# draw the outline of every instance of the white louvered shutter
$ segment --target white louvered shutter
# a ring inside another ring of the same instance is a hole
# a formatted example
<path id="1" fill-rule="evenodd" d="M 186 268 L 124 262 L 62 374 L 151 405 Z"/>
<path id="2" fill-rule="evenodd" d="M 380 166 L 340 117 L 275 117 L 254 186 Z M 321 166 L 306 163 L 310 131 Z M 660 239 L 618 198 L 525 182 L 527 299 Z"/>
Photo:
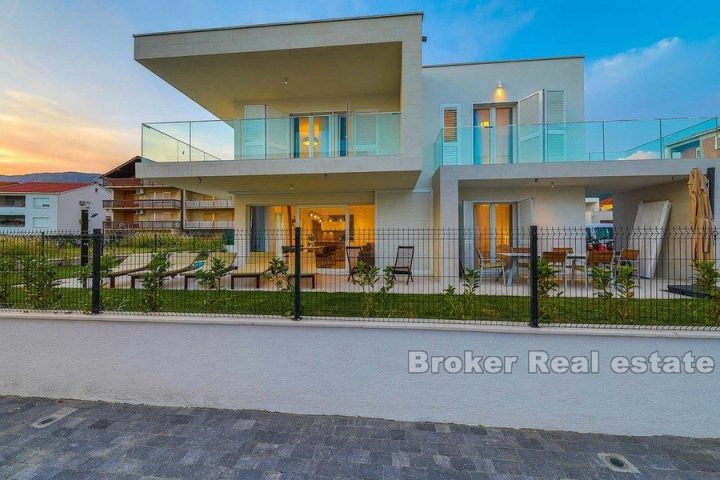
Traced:
<path id="1" fill-rule="evenodd" d="M 543 154 L 544 148 L 542 135 L 544 116 L 543 91 L 538 91 L 522 99 L 518 103 L 518 161 L 521 163 L 537 163 L 543 161 Z"/>
<path id="2" fill-rule="evenodd" d="M 566 161 L 566 133 L 565 100 L 564 91 L 551 91 L 549 90 L 545 92 L 545 113 L 546 133 L 546 161 L 551 162 Z"/>
<path id="3" fill-rule="evenodd" d="M 442 106 L 443 124 L 443 165 L 454 165 L 458 164 L 459 143 L 458 120 L 459 115 L 458 106 Z"/>

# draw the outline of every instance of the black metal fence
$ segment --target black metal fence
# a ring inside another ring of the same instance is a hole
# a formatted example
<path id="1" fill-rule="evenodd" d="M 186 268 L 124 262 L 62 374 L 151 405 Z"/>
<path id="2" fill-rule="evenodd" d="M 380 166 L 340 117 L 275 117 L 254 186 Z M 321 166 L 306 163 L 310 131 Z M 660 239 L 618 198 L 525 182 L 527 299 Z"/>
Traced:
<path id="1" fill-rule="evenodd" d="M 323 317 L 426 322 L 496 322 L 542 326 L 571 325 L 660 326 L 670 328 L 717 328 L 720 324 L 720 274 L 715 258 L 716 232 L 703 236 L 688 229 L 609 229 L 599 234 L 581 227 L 508 229 L 440 230 L 426 229 L 348 230 L 342 225 L 326 225 L 314 231 L 291 230 L 241 231 L 222 234 L 187 235 L 145 232 L 0 234 L 0 309 L 102 312 L 128 312 L 278 316 L 290 318 Z"/>

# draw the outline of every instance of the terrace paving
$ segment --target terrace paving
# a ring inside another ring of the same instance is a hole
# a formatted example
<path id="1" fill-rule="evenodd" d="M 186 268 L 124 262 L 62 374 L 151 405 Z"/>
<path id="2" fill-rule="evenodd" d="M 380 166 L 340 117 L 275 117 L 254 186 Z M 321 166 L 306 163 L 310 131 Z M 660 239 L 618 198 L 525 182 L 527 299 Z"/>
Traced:
<path id="1" fill-rule="evenodd" d="M 368 418 L 296 415 L 254 411 L 156 407 L 95 402 L 0 396 L 0 479 L 302 479 L 570 479 L 720 479 L 720 439 L 693 439 L 674 437 L 630 437 L 550 431 L 508 429 L 437 423 L 400 422 Z M 601 464 L 597 453 L 619 453 L 635 465 L 639 473 L 616 473 Z M 62 408 L 75 408 L 75 412 L 43 429 L 31 428 L 33 422 Z"/>

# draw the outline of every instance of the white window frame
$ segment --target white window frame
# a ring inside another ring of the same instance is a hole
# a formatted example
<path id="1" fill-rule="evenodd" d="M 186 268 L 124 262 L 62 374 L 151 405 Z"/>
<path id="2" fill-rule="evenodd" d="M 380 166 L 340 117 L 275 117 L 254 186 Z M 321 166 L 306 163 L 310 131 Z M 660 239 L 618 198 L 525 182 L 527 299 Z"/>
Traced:
<path id="1" fill-rule="evenodd" d="M 49 197 L 33 197 L 33 209 L 49 209 L 51 206 Z"/>

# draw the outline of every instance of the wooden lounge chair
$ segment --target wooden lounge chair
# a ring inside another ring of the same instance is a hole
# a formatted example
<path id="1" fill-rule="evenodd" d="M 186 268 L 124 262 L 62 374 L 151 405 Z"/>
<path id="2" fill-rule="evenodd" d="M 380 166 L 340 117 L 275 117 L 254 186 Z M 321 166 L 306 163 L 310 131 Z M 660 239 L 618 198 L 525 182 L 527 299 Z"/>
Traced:
<path id="1" fill-rule="evenodd" d="M 240 278 L 255 278 L 256 288 L 260 289 L 260 281 L 263 274 L 269 269 L 271 260 L 274 256 L 274 254 L 270 252 L 250 252 L 244 262 L 239 266 L 235 268 L 231 274 L 231 289 L 234 289 L 235 283 L 235 279 Z"/>
<path id="2" fill-rule="evenodd" d="M 316 289 L 317 264 L 316 257 L 314 252 L 301 252 L 300 263 L 301 271 L 300 278 L 311 278 L 312 288 Z M 295 256 L 292 252 L 288 257 L 287 263 L 288 265 L 288 282 L 295 278 Z"/>
<path id="3" fill-rule="evenodd" d="M 398 246 L 394 265 L 392 268 L 393 279 L 397 275 L 407 275 L 407 279 L 406 284 L 409 284 L 409 281 L 414 281 L 412 273 L 412 268 L 414 256 L 414 246 Z"/>
<path id="4" fill-rule="evenodd" d="M 134 273 L 145 269 L 153 258 L 154 253 L 138 253 L 128 255 L 121 263 L 111 269 L 109 276 L 110 284 L 109 283 L 110 288 L 115 288 L 116 278 Z"/>
<path id="5" fill-rule="evenodd" d="M 168 268 L 163 276 L 163 280 L 168 277 L 172 278 L 188 271 L 193 270 L 193 265 L 199 254 L 195 252 L 174 252 L 169 254 L 168 259 Z M 147 273 L 147 270 L 143 270 L 131 274 L 131 288 L 135 288 L 135 281 Z"/>
<path id="6" fill-rule="evenodd" d="M 218 259 L 222 261 L 225 266 L 224 273 L 227 273 L 235 268 L 233 265 L 237 254 L 230 252 L 210 252 L 207 258 L 202 266 L 187 272 L 184 275 L 184 289 L 187 291 L 190 279 L 195 279 L 197 271 L 207 271 L 211 269 L 213 264 L 214 259 Z"/>

